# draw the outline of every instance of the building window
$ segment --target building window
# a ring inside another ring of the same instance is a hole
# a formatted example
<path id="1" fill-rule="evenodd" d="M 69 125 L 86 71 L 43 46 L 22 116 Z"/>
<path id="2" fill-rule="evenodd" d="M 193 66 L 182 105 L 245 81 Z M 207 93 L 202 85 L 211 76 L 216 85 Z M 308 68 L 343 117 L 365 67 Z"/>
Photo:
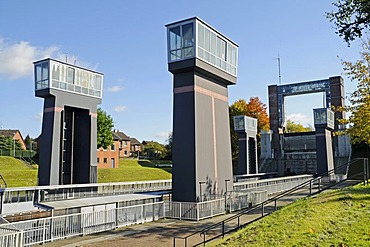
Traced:
<path id="1" fill-rule="evenodd" d="M 104 158 L 103 162 L 106 164 L 107 162 L 107 158 Z"/>
<path id="2" fill-rule="evenodd" d="M 114 151 L 115 149 L 115 145 L 113 145 L 115 144 L 111 145 L 111 151 Z"/>
<path id="3" fill-rule="evenodd" d="M 127 150 L 124 151 L 124 156 L 127 156 Z"/>
<path id="4" fill-rule="evenodd" d="M 97 159 L 97 163 L 99 163 L 100 159 L 99 161 L 99 156 Z"/>
<path id="5" fill-rule="evenodd" d="M 111 158 L 111 168 L 115 168 L 115 159 L 113 158 Z"/>
<path id="6" fill-rule="evenodd" d="M 124 141 L 124 145 L 126 148 L 127 145 L 127 141 Z"/>

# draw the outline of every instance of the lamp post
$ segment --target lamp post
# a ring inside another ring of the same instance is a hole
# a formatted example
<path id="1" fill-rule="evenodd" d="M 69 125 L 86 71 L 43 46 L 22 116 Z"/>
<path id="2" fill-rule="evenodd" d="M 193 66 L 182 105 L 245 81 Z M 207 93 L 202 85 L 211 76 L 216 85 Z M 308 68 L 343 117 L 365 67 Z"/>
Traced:
<path id="1" fill-rule="evenodd" d="M 199 183 L 200 190 L 199 195 L 200 201 L 204 201 L 202 199 L 202 184 L 205 184 L 207 182 L 201 181 Z"/>

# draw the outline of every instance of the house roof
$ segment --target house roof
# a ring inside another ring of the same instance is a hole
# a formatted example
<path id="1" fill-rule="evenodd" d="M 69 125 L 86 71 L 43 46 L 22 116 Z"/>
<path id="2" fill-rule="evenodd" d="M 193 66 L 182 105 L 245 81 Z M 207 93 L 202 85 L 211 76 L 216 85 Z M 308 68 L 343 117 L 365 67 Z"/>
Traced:
<path id="1" fill-rule="evenodd" d="M 135 138 L 130 138 L 130 141 L 131 145 L 141 145 L 141 143 Z"/>
<path id="2" fill-rule="evenodd" d="M 14 135 L 18 132 L 20 131 L 18 130 L 13 130 L 10 129 L 6 130 L 0 130 L 0 136 L 7 136 L 14 137 Z"/>
<path id="3" fill-rule="evenodd" d="M 113 133 L 113 139 L 115 135 L 119 140 L 121 140 L 130 141 L 130 137 L 128 137 L 125 133 L 121 132 L 118 130 L 114 130 Z"/>

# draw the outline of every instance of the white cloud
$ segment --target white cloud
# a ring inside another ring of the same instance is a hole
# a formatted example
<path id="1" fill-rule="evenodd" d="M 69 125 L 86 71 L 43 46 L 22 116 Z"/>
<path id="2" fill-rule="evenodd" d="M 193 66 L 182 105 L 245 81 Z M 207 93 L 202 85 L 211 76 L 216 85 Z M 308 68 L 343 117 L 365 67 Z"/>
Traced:
<path id="1" fill-rule="evenodd" d="M 50 57 L 60 49 L 56 46 L 45 47 L 45 48 L 33 46 L 27 42 L 22 41 L 15 43 L 11 43 L 0 36 L 0 79 L 6 79 L 15 80 L 24 77 L 31 76 L 33 72 L 33 62 L 39 60 Z"/>
<path id="2" fill-rule="evenodd" d="M 88 68 L 95 71 L 98 66 L 97 64 L 93 66 L 87 62 L 78 59 L 78 56 L 74 55 L 70 55 L 60 50 L 58 46 L 53 45 L 48 47 L 39 47 L 31 45 L 30 43 L 25 41 L 13 42 L 10 41 L 1 37 L 0 38 L 0 79 L 7 80 L 15 80 L 24 77 L 28 77 L 32 76 L 33 72 L 33 62 L 47 58 L 54 58 L 61 61 L 66 61 L 66 57 L 68 63 L 77 65 L 81 67 Z"/>
<path id="3" fill-rule="evenodd" d="M 127 107 L 124 105 L 119 105 L 114 107 L 114 111 L 119 113 L 125 111 Z"/>
<path id="4" fill-rule="evenodd" d="M 296 123 L 299 123 L 305 126 L 310 125 L 312 123 L 312 119 L 309 117 L 301 113 L 295 113 L 287 115 L 287 119 L 288 119 Z"/>
<path id="5" fill-rule="evenodd" d="M 36 114 L 35 114 L 33 118 L 36 120 L 40 121 L 41 119 L 42 121 L 43 113 L 44 112 L 40 112 Z"/>
<path id="6" fill-rule="evenodd" d="M 125 81 L 124 78 L 118 78 L 116 81 L 119 83 L 123 83 Z"/>
<path id="7" fill-rule="evenodd" d="M 168 132 L 160 132 L 154 135 L 156 136 L 154 137 L 159 138 L 168 138 L 168 137 L 170 133 Z"/>
<path id="8" fill-rule="evenodd" d="M 107 89 L 108 92 L 110 92 L 114 93 L 119 92 L 123 90 L 123 87 L 116 85 L 118 86 L 114 86 Z"/>

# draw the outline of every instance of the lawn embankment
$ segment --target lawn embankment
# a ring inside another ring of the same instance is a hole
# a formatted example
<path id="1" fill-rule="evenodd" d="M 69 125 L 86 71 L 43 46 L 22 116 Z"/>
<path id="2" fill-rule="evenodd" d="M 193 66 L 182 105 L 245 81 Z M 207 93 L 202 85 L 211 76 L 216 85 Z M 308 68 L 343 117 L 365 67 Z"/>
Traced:
<path id="1" fill-rule="evenodd" d="M 98 169 L 98 183 L 115 182 L 143 181 L 148 180 L 164 180 L 172 178 L 172 168 L 162 167 L 155 167 L 156 164 L 161 163 L 170 163 L 167 161 L 160 161 L 138 160 L 120 159 L 119 168 L 102 168 Z"/>
<path id="2" fill-rule="evenodd" d="M 212 245 L 213 246 L 317 246 L 370 246 L 370 186 L 356 185 L 356 186 L 333 191 L 326 192 L 311 198 L 302 199 L 281 209 L 235 233 L 228 238 Z"/>
<path id="3" fill-rule="evenodd" d="M 4 178 L 9 188 L 10 187 L 36 186 L 37 182 L 37 169 L 31 168 L 21 161 L 12 157 L 0 156 L 0 173 Z M 0 181 L 1 186 L 4 187 L 3 181 Z"/>

